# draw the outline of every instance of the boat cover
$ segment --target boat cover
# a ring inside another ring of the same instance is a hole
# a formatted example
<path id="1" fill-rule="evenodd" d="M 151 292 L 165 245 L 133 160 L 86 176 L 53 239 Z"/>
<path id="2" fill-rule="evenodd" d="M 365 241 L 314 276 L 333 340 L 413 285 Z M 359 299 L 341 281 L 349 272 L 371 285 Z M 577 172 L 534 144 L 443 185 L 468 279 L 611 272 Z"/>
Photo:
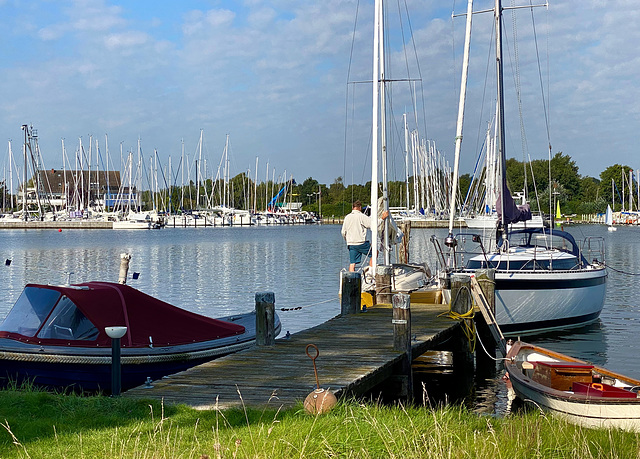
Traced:
<path id="1" fill-rule="evenodd" d="M 0 327 L 0 338 L 9 338 L 32 344 L 41 344 L 101 347 L 111 347 L 111 340 L 105 332 L 105 327 L 116 326 L 127 326 L 127 332 L 120 342 L 123 347 L 168 346 L 213 340 L 242 334 L 246 331 L 243 326 L 190 312 L 155 298 L 129 286 L 111 282 L 89 282 L 70 286 L 60 286 L 28 284 Z"/>

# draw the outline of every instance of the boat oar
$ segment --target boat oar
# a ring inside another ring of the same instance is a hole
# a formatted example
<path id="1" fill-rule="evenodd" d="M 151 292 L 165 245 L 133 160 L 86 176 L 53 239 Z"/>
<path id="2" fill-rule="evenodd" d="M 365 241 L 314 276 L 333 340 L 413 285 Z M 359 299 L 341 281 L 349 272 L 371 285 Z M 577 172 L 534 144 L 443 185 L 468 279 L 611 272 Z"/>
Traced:
<path id="1" fill-rule="evenodd" d="M 334 394 L 328 390 L 320 388 L 316 364 L 315 362 L 319 355 L 319 350 L 317 346 L 313 344 L 308 344 L 305 349 L 306 355 L 312 360 L 316 382 L 316 389 L 305 398 L 304 407 L 307 412 L 311 414 L 322 414 L 331 410 L 336 405 L 337 400 Z M 315 349 L 315 355 L 310 354 L 310 348 Z"/>

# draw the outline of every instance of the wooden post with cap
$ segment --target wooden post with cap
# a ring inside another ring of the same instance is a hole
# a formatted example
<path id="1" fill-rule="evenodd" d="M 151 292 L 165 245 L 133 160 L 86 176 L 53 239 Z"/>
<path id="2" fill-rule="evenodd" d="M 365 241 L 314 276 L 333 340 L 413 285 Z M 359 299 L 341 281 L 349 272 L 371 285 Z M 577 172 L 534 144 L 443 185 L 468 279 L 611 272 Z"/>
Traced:
<path id="1" fill-rule="evenodd" d="M 256 323 L 256 344 L 259 346 L 271 346 L 275 344 L 275 296 L 274 292 L 256 292 L 255 297 Z"/>
<path id="2" fill-rule="evenodd" d="M 411 368 L 412 361 L 411 326 L 410 295 L 405 293 L 397 293 L 392 296 L 392 313 L 393 335 L 393 344 L 394 350 L 404 352 L 404 357 L 402 361 L 402 375 L 406 377 L 406 391 L 407 399 L 411 401 L 413 394 L 412 367 Z"/>

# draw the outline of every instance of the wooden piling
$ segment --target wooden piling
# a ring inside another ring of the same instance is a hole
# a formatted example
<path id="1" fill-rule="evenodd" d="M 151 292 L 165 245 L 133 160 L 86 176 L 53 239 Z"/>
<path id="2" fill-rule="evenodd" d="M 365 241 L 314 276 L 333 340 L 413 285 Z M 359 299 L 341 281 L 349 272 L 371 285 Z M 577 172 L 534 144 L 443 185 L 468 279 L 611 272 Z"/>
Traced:
<path id="1" fill-rule="evenodd" d="M 123 253 L 120 255 L 121 259 L 118 284 L 126 284 L 126 283 L 131 255 L 127 253 Z"/>
<path id="2" fill-rule="evenodd" d="M 393 335 L 393 344 L 394 350 L 404 352 L 405 354 L 401 366 L 402 379 L 406 381 L 406 396 L 409 401 L 413 398 L 412 361 L 413 361 L 411 335 L 411 325 L 410 294 L 398 293 L 392 296 L 392 313 Z"/>
<path id="3" fill-rule="evenodd" d="M 343 315 L 359 313 L 361 309 L 361 274 L 356 272 L 350 272 L 346 271 L 341 273 L 341 314 Z"/>
<path id="4" fill-rule="evenodd" d="M 393 344 L 394 350 L 406 352 L 411 346 L 411 326 L 410 303 L 410 294 L 398 293 L 392 296 L 392 301 L 393 313 L 392 317 L 393 331 Z"/>
<path id="5" fill-rule="evenodd" d="M 471 301 L 470 278 L 468 275 L 459 275 L 455 274 L 451 276 L 451 298 L 450 307 L 452 312 L 463 315 L 469 312 L 472 304 Z"/>
<path id="6" fill-rule="evenodd" d="M 385 304 L 391 304 L 392 300 L 391 287 L 391 279 L 393 268 L 390 266 L 380 265 L 382 266 L 377 266 L 375 277 L 376 289 L 376 304 L 384 303 Z"/>
<path id="7" fill-rule="evenodd" d="M 402 240 L 398 247 L 399 247 L 398 254 L 398 258 L 400 263 L 409 263 L 409 245 L 411 225 L 411 221 L 404 221 L 398 224 L 400 230 L 401 230 L 404 235 Z"/>
<path id="8" fill-rule="evenodd" d="M 256 321 L 256 344 L 259 346 L 271 346 L 275 344 L 275 294 L 272 292 L 257 292 L 255 295 Z"/>
<path id="9" fill-rule="evenodd" d="M 483 315 L 479 314 L 476 318 L 476 328 L 479 339 L 484 345 L 489 355 L 485 352 L 482 345 L 476 347 L 476 358 L 480 367 L 487 368 L 493 368 L 495 367 L 496 347 L 496 342 Z M 482 269 L 475 272 L 475 277 L 482 291 L 488 306 L 495 318 L 495 269 Z"/>

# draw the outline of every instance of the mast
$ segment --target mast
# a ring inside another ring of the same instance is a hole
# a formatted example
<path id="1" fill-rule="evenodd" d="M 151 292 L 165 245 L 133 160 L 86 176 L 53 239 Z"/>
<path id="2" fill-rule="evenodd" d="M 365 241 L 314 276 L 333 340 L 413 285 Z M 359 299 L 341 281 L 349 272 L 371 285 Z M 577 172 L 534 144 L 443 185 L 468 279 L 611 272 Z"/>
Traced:
<path id="1" fill-rule="evenodd" d="M 405 191 L 406 209 L 409 210 L 409 149 L 409 135 L 407 123 L 407 118 L 406 113 L 403 116 L 404 127 L 405 151 Z"/>
<path id="2" fill-rule="evenodd" d="M 461 83 L 456 132 L 455 145 L 454 168 L 452 182 L 452 194 L 450 203 L 449 226 L 449 233 L 446 239 L 445 244 L 452 249 L 455 245 L 453 234 L 453 227 L 455 211 L 455 207 L 458 184 L 459 162 L 462 136 L 465 102 L 468 71 L 469 53 L 471 32 L 472 20 L 472 12 L 473 0 L 468 0 L 466 24 L 464 52 Z"/>
<path id="3" fill-rule="evenodd" d="M 256 157 L 255 177 L 254 184 L 254 196 L 253 213 L 257 213 L 257 190 L 258 170 L 258 157 Z"/>
<path id="4" fill-rule="evenodd" d="M 25 133 L 24 136 L 23 152 L 24 158 L 23 184 L 23 220 L 27 221 L 28 217 L 27 212 L 27 170 L 28 166 L 27 161 L 27 138 L 28 132 L 27 134 L 28 125 L 22 125 L 22 128 Z"/>
<path id="5" fill-rule="evenodd" d="M 181 191 L 180 208 L 182 212 L 184 209 L 184 163 L 185 165 L 184 158 L 184 139 L 181 139 L 181 159 L 180 163 L 181 181 Z"/>
<path id="6" fill-rule="evenodd" d="M 377 219 L 378 209 L 378 195 L 377 191 L 378 181 L 378 115 L 379 87 L 380 82 L 379 67 L 379 63 L 381 46 L 382 14 L 382 0 L 375 0 L 375 6 L 373 65 L 372 129 L 372 163 L 371 196 L 371 217 L 374 223 L 371 227 L 372 236 L 371 247 L 371 258 L 373 262 L 374 272 L 377 265 L 378 233 Z"/>
<path id="7" fill-rule="evenodd" d="M 9 159 L 10 181 L 10 207 L 13 213 L 14 204 L 13 195 L 14 186 L 13 185 L 13 165 L 14 163 L 12 149 L 12 144 L 11 140 L 8 141 L 9 151 Z M 17 201 L 16 203 L 16 208 L 17 206 Z"/>
<path id="8" fill-rule="evenodd" d="M 499 169 L 501 188 L 501 197 L 500 201 L 502 209 L 500 210 L 501 214 L 503 233 L 502 238 L 505 243 L 508 238 L 504 212 L 504 201 L 508 191 L 505 178 L 506 170 L 505 132 L 504 115 L 503 71 L 502 44 L 502 11 L 501 0 L 496 0 L 494 13 L 495 17 L 496 43 L 496 65 L 498 105 L 498 109 L 496 114 L 497 122 L 498 135 L 496 140 L 498 157 L 500 162 L 500 171 Z M 503 244 L 503 249 L 507 250 L 507 244 Z"/>
<path id="9" fill-rule="evenodd" d="M 199 209 L 200 203 L 200 187 L 199 183 L 201 175 L 200 170 L 202 158 L 202 147 L 203 131 L 202 128 L 200 132 L 199 147 L 199 158 L 196 162 L 196 208 Z"/>

